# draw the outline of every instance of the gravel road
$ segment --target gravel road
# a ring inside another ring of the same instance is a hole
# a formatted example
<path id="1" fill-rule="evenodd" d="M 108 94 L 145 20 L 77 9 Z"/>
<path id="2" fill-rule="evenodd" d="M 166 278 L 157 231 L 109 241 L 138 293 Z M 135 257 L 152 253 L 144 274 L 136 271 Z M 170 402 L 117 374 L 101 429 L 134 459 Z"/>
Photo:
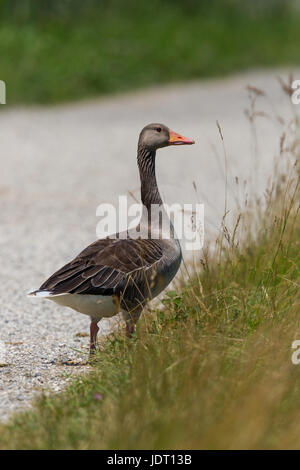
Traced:
<path id="1" fill-rule="evenodd" d="M 26 292 L 37 287 L 53 272 L 96 238 L 96 207 L 103 202 L 116 203 L 118 195 L 131 191 L 138 195 L 139 183 L 135 157 L 138 133 L 145 124 L 155 121 L 164 123 L 174 130 L 196 140 L 196 146 L 160 150 L 157 161 L 158 179 L 165 201 L 187 203 L 196 201 L 205 203 L 205 233 L 206 241 L 217 234 L 224 208 L 224 156 L 215 120 L 221 123 L 226 147 L 228 163 L 228 208 L 233 210 L 237 199 L 244 200 L 245 193 L 262 194 L 274 167 L 273 157 L 278 154 L 281 125 L 276 119 L 259 118 L 258 151 L 255 155 L 249 122 L 244 111 L 249 105 L 245 87 L 249 84 L 265 89 L 267 96 L 259 99 L 257 108 L 286 117 L 291 111 L 289 102 L 277 82 L 276 75 L 287 76 L 284 71 L 250 73 L 221 80 L 176 85 L 75 104 L 51 107 L 17 108 L 1 107 L 0 119 L 1 151 L 0 197 L 1 217 L 0 236 L 1 258 L 0 363 L 0 419 L 4 420 L 15 410 L 30 406 L 33 397 L 42 390 L 60 390 L 74 374 L 88 370 L 88 366 L 73 367 L 59 364 L 61 360 L 72 358 L 79 361 L 85 358 L 89 339 L 81 333 L 88 332 L 89 318 L 50 302 L 26 298 Z M 197 187 L 197 196 L 193 187 L 193 180 Z M 300 71 L 295 71 L 295 78 L 300 76 Z"/>

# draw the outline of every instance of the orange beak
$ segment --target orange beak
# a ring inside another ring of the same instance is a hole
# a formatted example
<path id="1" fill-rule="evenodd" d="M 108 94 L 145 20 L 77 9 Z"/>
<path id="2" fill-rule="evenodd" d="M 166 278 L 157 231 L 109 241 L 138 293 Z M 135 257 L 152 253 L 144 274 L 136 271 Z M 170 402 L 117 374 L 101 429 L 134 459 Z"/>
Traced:
<path id="1" fill-rule="evenodd" d="M 170 130 L 169 129 L 169 133 L 170 137 L 168 143 L 169 141 L 169 145 L 190 145 L 195 143 L 194 140 L 192 140 L 174 132 Z"/>

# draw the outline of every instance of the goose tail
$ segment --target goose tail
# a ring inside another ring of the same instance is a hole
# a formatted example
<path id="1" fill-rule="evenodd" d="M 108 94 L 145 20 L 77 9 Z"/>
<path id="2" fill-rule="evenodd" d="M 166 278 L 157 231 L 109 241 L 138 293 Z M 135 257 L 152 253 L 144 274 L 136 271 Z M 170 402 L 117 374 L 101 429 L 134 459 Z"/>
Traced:
<path id="1" fill-rule="evenodd" d="M 35 290 L 27 293 L 27 297 L 31 297 L 46 298 L 55 297 L 61 295 L 65 295 L 63 294 L 54 294 L 50 291 L 44 290 Z"/>

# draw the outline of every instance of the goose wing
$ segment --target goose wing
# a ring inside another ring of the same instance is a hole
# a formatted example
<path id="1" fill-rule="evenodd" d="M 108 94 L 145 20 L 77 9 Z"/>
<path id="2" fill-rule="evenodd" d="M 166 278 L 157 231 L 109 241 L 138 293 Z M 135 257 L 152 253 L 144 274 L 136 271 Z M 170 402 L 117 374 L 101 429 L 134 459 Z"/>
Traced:
<path id="1" fill-rule="evenodd" d="M 150 295 L 149 281 L 155 272 L 157 263 L 162 259 L 163 251 L 161 240 L 143 239 L 115 239 L 105 238 L 92 243 L 73 260 L 54 273 L 48 280 L 43 283 L 39 290 L 51 292 L 52 296 L 65 293 L 80 294 L 109 295 L 125 296 L 129 300 L 142 300 Z"/>

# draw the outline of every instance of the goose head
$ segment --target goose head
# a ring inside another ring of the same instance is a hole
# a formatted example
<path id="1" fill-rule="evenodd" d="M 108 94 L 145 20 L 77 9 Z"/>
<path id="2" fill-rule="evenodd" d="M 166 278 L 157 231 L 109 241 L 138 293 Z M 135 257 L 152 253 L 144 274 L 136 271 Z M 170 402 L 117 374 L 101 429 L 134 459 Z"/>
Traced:
<path id="1" fill-rule="evenodd" d="M 139 148 L 146 148 L 154 151 L 160 148 L 172 145 L 189 145 L 194 144 L 194 140 L 192 140 L 172 131 L 166 126 L 162 124 L 156 123 L 151 123 L 144 127 L 140 134 L 139 139 Z"/>

